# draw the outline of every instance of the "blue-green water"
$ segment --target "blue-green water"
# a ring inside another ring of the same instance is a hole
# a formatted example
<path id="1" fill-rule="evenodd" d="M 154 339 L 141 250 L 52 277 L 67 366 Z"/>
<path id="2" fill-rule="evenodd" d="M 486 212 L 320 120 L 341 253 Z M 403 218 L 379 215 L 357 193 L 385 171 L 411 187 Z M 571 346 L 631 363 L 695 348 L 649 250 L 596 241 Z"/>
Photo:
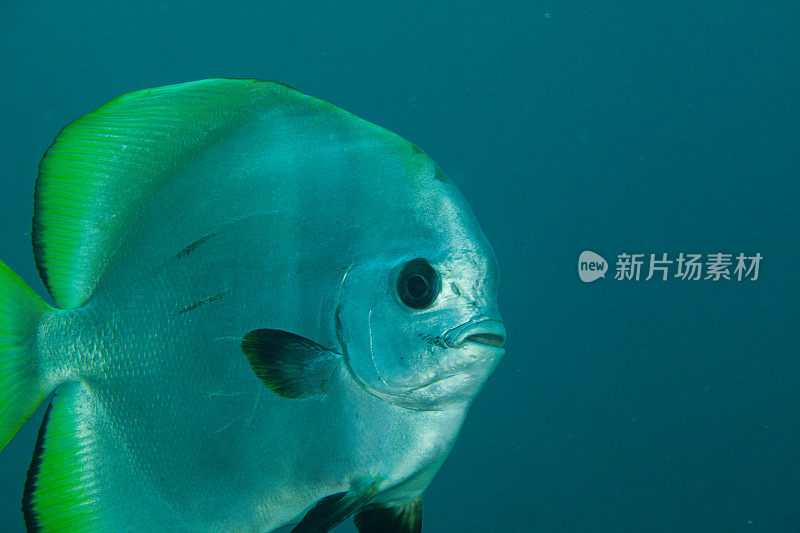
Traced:
<path id="1" fill-rule="evenodd" d="M 509 331 L 508 355 L 474 406 L 453 453 L 425 495 L 425 531 L 602 531 L 800 531 L 800 386 L 798 204 L 800 197 L 800 2 L 670 2 L 129 2 L 22 2 L 0 6 L 0 162 L 0 257 L 43 294 L 30 249 L 32 194 L 38 159 L 61 126 L 125 91 L 195 79 L 224 76 L 275 79 L 336 104 L 403 135 L 431 154 L 462 188 L 496 250 L 502 273 L 501 306 Z M 594 250 L 613 263 L 619 253 L 762 254 L 758 281 L 614 280 L 612 275 L 587 285 L 577 278 L 577 258 L 582 250 Z M 41 411 L 0 454 L 0 530 L 24 531 L 19 501 Z M 336 531 L 355 531 L 349 523 Z"/>

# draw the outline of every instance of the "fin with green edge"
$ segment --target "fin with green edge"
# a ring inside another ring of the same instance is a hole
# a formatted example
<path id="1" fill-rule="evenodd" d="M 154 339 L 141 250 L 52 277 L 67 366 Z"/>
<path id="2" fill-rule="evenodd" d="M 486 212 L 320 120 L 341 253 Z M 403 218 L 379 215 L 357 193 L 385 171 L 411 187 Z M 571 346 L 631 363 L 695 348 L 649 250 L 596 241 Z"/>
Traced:
<path id="1" fill-rule="evenodd" d="M 101 404 L 83 384 L 69 381 L 58 388 L 45 414 L 38 436 L 23 493 L 22 510 L 28 532 L 57 533 L 104 533 L 110 531 L 146 531 L 157 525 L 160 531 L 188 532 L 197 530 L 179 518 L 163 500 L 153 486 L 145 482 L 130 456 L 124 441 L 120 440 Z"/>
<path id="2" fill-rule="evenodd" d="M 91 450 L 93 443 L 92 432 L 87 423 L 88 419 L 80 414 L 81 404 L 75 400 L 79 398 L 78 384 L 70 383 L 60 388 L 49 405 L 40 428 L 32 461 L 29 468 L 22 501 L 22 509 L 28 532 L 73 531 L 97 532 L 104 531 L 102 520 L 103 510 L 99 506 L 103 499 L 99 497 L 103 482 L 97 474 L 99 465 L 92 464 L 93 454 Z"/>
<path id="3" fill-rule="evenodd" d="M 44 313 L 53 309 L 31 290 L 20 277 L 0 261 L 0 450 L 5 446 L 34 412 L 55 386 L 55 382 L 50 384 L 45 376 L 44 365 L 35 347 L 36 329 Z"/>
<path id="4" fill-rule="evenodd" d="M 196 154 L 237 129 L 259 118 L 259 113 L 281 104 L 289 106 L 302 101 L 307 108 L 324 108 L 328 113 L 343 114 L 347 112 L 281 84 L 259 80 L 210 79 L 138 91 L 121 96 L 64 127 L 42 158 L 36 185 L 33 230 L 34 253 L 40 274 L 52 297 L 59 306 L 68 309 L 78 307 L 88 300 L 122 242 L 140 207 Z"/>

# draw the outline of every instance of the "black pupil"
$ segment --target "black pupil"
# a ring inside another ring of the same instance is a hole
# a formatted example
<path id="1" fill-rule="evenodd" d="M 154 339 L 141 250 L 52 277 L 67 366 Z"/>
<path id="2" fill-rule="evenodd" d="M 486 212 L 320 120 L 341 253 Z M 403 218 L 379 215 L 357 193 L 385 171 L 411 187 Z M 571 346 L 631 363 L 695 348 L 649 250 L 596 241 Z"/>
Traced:
<path id="1" fill-rule="evenodd" d="M 414 309 L 424 309 L 430 306 L 437 298 L 439 291 L 439 279 L 435 270 L 425 259 L 417 258 L 405 264 L 397 279 L 397 293 L 404 304 Z"/>
<path id="2" fill-rule="evenodd" d="M 413 275 L 408 279 L 406 283 L 406 287 L 408 292 L 413 298 L 418 299 L 423 297 L 428 289 L 428 282 L 420 275 Z"/>

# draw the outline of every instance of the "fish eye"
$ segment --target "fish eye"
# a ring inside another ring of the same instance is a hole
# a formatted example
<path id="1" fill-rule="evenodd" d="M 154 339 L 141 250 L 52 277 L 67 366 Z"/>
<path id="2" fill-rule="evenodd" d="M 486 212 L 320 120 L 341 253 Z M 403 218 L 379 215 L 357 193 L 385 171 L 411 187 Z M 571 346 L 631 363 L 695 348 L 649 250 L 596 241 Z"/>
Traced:
<path id="1" fill-rule="evenodd" d="M 440 290 L 439 276 L 433 267 L 424 258 L 417 258 L 406 263 L 397 278 L 396 287 L 398 295 L 403 303 L 412 309 L 423 309 L 429 307 L 436 299 Z"/>

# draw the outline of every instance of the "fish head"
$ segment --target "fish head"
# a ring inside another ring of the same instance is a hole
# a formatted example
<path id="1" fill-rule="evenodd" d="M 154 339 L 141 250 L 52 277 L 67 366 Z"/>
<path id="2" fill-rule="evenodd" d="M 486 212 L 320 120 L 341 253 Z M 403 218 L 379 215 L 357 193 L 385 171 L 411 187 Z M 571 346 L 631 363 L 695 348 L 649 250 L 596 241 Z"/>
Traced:
<path id="1" fill-rule="evenodd" d="M 345 269 L 341 279 L 336 315 L 336 328 L 348 371 L 363 389 L 391 403 L 415 410 L 440 410 L 453 405 L 469 405 L 503 356 L 506 333 L 497 305 L 498 267 L 493 251 L 461 193 L 431 161 L 432 180 L 422 180 L 409 194 L 412 198 L 405 210 L 396 209 L 385 235 L 376 227 L 371 236 L 382 243 L 379 253 L 364 254 Z"/>

